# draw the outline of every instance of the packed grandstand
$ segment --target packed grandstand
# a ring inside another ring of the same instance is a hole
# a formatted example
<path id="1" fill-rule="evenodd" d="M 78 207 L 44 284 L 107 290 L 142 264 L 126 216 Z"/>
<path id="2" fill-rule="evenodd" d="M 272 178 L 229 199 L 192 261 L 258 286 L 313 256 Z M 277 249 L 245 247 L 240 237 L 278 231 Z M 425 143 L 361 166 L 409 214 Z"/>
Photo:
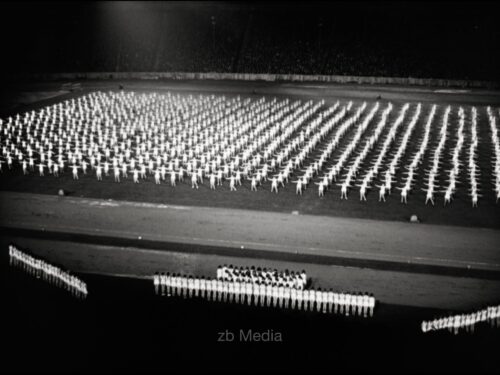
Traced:
<path id="1" fill-rule="evenodd" d="M 474 7 L 467 3 L 453 7 L 434 7 L 432 12 L 424 5 L 414 4 L 397 16 L 374 4 L 353 5 L 337 4 L 334 9 L 321 3 L 306 7 L 293 3 L 284 8 L 282 4 L 248 3 L 234 5 L 211 3 L 189 4 L 169 3 L 126 3 L 102 2 L 83 7 L 77 4 L 71 4 L 71 17 L 63 4 L 47 8 L 36 4 L 25 7 L 10 5 L 23 19 L 39 31 L 35 34 L 16 27 L 17 41 L 5 40 L 4 50 L 12 51 L 3 63 L 4 71 L 39 72 L 203 72 L 370 76 L 482 80 L 498 82 L 498 30 L 495 26 L 494 11 L 487 18 Z M 8 35 L 14 26 L 5 21 L 0 27 L 4 36 Z"/>

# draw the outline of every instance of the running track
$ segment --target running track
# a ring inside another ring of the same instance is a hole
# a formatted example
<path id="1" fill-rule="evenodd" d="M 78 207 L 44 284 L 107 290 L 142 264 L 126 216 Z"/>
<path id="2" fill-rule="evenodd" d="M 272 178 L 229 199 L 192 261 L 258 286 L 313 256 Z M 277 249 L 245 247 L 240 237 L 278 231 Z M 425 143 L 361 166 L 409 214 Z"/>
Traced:
<path id="1" fill-rule="evenodd" d="M 265 253 L 297 256 L 305 256 L 391 263 L 404 265 L 431 266 L 454 269 L 500 272 L 500 231 L 491 229 L 442 226 L 373 220 L 279 213 L 248 210 L 166 205 L 132 202 L 5 192 L 0 192 L 0 206 L 2 213 L 0 220 L 1 227 L 65 233 L 122 239 L 208 246 L 230 250 L 234 253 L 243 248 L 246 252 L 259 251 L 259 256 L 266 257 Z"/>

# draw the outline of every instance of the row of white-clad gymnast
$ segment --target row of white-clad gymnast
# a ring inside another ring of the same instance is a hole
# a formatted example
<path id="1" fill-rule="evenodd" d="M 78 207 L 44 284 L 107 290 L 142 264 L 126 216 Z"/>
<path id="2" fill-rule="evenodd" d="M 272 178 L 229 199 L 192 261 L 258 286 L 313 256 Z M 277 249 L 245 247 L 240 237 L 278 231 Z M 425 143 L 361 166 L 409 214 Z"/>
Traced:
<path id="1" fill-rule="evenodd" d="M 500 139 L 498 135 L 498 131 L 496 123 L 497 118 L 491 108 L 492 107 L 487 107 L 487 111 L 489 119 L 491 139 L 493 147 L 494 153 L 492 160 L 493 165 L 492 180 L 493 184 L 495 188 L 496 196 L 496 202 L 500 201 Z M 500 110 L 497 109 L 499 116 L 500 114 Z"/>
<path id="2" fill-rule="evenodd" d="M 19 267 L 29 274 L 62 288 L 68 291 L 73 295 L 80 298 L 85 298 L 88 293 L 86 283 L 77 277 L 66 272 L 56 266 L 54 266 L 40 259 L 35 258 L 30 255 L 23 252 L 12 245 L 9 245 L 10 266 L 14 266 Z"/>
<path id="3" fill-rule="evenodd" d="M 304 289 L 307 285 L 307 276 L 305 270 L 298 272 L 286 270 L 284 271 L 279 271 L 275 269 L 262 268 L 253 266 L 249 267 L 225 265 L 217 267 L 217 279 L 221 280 L 237 282 L 242 282 L 261 283 L 266 285 L 281 286 L 299 289 Z"/>
<path id="4" fill-rule="evenodd" d="M 468 332 L 474 332 L 474 327 L 476 323 L 489 322 L 491 326 L 495 326 L 500 327 L 500 306 L 491 306 L 484 309 L 474 312 L 466 314 L 460 314 L 436 319 L 429 321 L 423 321 L 421 325 L 422 330 L 424 333 L 434 331 L 447 329 L 457 335 L 460 329 L 464 329 Z"/>
<path id="5" fill-rule="evenodd" d="M 213 301 L 261 306 L 297 309 L 301 310 L 350 315 L 373 316 L 375 305 L 375 298 L 367 294 L 336 293 L 330 290 L 300 289 L 274 286 L 256 283 L 234 282 L 200 277 L 184 276 L 176 274 L 166 274 L 156 272 L 153 277 L 155 291 L 156 295 L 190 298 L 201 298 Z"/>

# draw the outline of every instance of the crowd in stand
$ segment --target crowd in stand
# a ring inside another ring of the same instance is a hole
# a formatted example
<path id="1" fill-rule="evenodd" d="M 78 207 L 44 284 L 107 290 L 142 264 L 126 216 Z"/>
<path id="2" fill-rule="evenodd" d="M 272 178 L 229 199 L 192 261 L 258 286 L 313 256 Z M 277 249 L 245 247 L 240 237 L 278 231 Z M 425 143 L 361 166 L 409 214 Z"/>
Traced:
<path id="1" fill-rule="evenodd" d="M 465 330 L 466 332 L 473 333 L 475 325 L 479 323 L 489 322 L 491 327 L 500 327 L 500 305 L 498 306 L 491 306 L 472 313 L 459 314 L 436 319 L 429 321 L 423 321 L 421 325 L 422 332 L 426 333 L 431 331 L 446 330 L 458 334 L 460 330 Z"/>
<path id="2" fill-rule="evenodd" d="M 185 276 L 179 274 L 155 273 L 153 280 L 155 294 L 162 296 L 172 296 L 186 298 L 200 298 L 218 302 L 243 304 L 256 306 L 311 311 L 334 314 L 342 314 L 347 316 L 354 315 L 366 317 L 373 316 L 375 305 L 375 298 L 367 294 L 336 293 L 331 290 L 311 289 L 302 289 L 294 287 L 278 286 L 251 280 L 245 281 L 231 281 L 201 277 Z"/>
<path id="3" fill-rule="evenodd" d="M 24 271 L 37 278 L 41 278 L 45 281 L 58 287 L 60 287 L 66 290 L 76 297 L 81 298 L 86 298 L 88 294 L 87 286 L 85 282 L 64 270 L 45 261 L 34 257 L 18 249 L 14 245 L 9 245 L 10 266 L 20 267 Z"/>
<path id="4" fill-rule="evenodd" d="M 473 79 L 492 80 L 497 78 L 494 50 L 489 45 L 494 35 L 488 32 L 486 23 L 480 28 L 467 18 L 457 19 L 452 32 L 444 33 L 441 19 L 436 15 L 424 28 L 395 18 L 384 24 L 381 12 L 372 15 L 367 11 L 356 17 L 358 11 L 338 9 L 325 15 L 321 10 L 309 11 L 298 10 L 283 13 L 282 9 L 241 8 L 179 7 L 165 11 L 143 9 L 114 9 L 117 18 L 122 18 L 124 26 L 114 22 L 99 23 L 92 28 L 85 16 L 73 15 L 72 22 L 63 18 L 58 22 L 46 22 L 52 15 L 33 15 L 33 28 L 43 21 L 44 35 L 27 34 L 23 48 L 12 46 L 15 50 L 5 62 L 13 69 L 60 72 L 196 72 L 334 75 Z M 461 38 L 468 47 L 467 55 L 454 43 Z"/>

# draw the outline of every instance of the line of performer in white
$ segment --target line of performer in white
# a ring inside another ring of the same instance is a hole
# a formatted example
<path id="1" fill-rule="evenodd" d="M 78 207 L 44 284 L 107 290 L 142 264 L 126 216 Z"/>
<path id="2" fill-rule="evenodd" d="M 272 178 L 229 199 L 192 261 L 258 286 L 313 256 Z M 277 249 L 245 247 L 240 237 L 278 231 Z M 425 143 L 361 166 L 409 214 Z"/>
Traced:
<path id="1" fill-rule="evenodd" d="M 425 204 L 434 204 L 436 192 L 444 194 L 444 204 L 450 204 L 456 189 L 462 163 L 467 166 L 468 193 L 473 207 L 477 207 L 479 198 L 479 182 L 477 109 L 473 106 L 468 117 L 463 107 L 458 108 L 458 127 L 449 122 L 454 111 L 450 105 L 445 108 L 435 148 L 430 150 L 433 120 L 438 110 L 436 104 L 431 107 L 417 153 L 408 155 L 423 106 L 403 103 L 394 121 L 390 117 L 394 104 L 383 105 L 376 101 L 369 109 L 366 102 L 326 105 L 324 101 L 294 101 L 262 97 L 258 99 L 209 95 L 192 95 L 122 92 L 103 93 L 99 91 L 0 121 L 0 172 L 4 163 L 10 170 L 17 164 L 25 175 L 37 169 L 40 176 L 52 175 L 57 176 L 69 169 L 74 179 L 79 179 L 80 174 L 93 173 L 99 182 L 111 174 L 117 183 L 130 177 L 136 185 L 152 176 L 157 185 L 167 180 L 172 187 L 186 180 L 196 190 L 208 180 L 208 188 L 214 190 L 228 182 L 230 191 L 234 191 L 246 181 L 250 181 L 250 191 L 258 191 L 269 180 L 271 192 L 276 194 L 290 182 L 296 184 L 295 193 L 300 196 L 310 184 L 318 185 L 318 196 L 322 198 L 334 182 L 340 187 L 340 199 L 347 199 L 349 190 L 359 186 L 360 201 L 366 201 L 367 190 L 378 187 L 378 200 L 383 201 L 402 177 L 401 202 L 406 203 L 417 179 L 419 167 L 428 156 L 429 169 L 420 177 L 425 179 Z M 495 111 L 488 106 L 487 110 L 494 149 L 494 174 L 498 176 L 498 139 Z M 456 141 L 449 158 L 445 152 L 450 136 L 456 130 Z M 397 174 L 405 158 L 409 158 L 403 176 Z M 438 181 L 445 178 L 447 183 L 443 190 L 439 190 Z M 495 181 L 495 196 L 500 197 L 498 177 Z M 445 171 L 442 164 L 451 164 L 451 170 Z M 460 158 L 466 153 L 467 160 L 464 164 Z M 464 146 L 470 141 L 467 152 L 463 152 Z M 414 113 L 409 120 L 406 113 Z"/>
<path id="2" fill-rule="evenodd" d="M 330 290 L 312 289 L 300 289 L 261 283 L 229 281 L 202 277 L 184 276 L 177 274 L 154 273 L 153 279 L 155 294 L 162 296 L 171 296 L 187 298 L 200 298 L 219 302 L 244 304 L 257 306 L 320 312 L 334 314 L 354 315 L 366 317 L 373 316 L 375 305 L 375 297 L 365 294 L 336 293 Z"/>
<path id="3" fill-rule="evenodd" d="M 442 156 L 444 148 L 446 144 L 448 132 L 449 121 L 449 117 L 451 110 L 451 106 L 448 106 L 445 111 L 444 115 L 442 119 L 442 123 L 439 134 L 440 135 L 439 142 L 435 149 L 433 150 L 432 159 L 432 165 L 430 170 L 426 170 L 427 173 L 426 178 L 427 182 L 423 184 L 427 186 L 427 189 L 422 189 L 426 194 L 425 205 L 429 202 L 434 206 L 434 197 L 435 191 L 438 187 L 437 182 L 440 170 L 440 166 L 442 163 Z"/>
<path id="4" fill-rule="evenodd" d="M 496 124 L 497 119 L 492 110 L 489 106 L 487 110 L 489 121 L 493 151 L 494 153 L 492 158 L 493 170 L 492 176 L 493 178 L 492 182 L 496 193 L 496 198 L 497 204 L 500 197 L 500 146 L 499 141 L 498 130 Z M 500 109 L 498 113 L 500 116 Z"/>
<path id="5" fill-rule="evenodd" d="M 422 321 L 421 326 L 422 332 L 426 333 L 431 331 L 446 330 L 458 334 L 460 330 L 464 330 L 467 332 L 474 332 L 475 325 L 479 323 L 489 322 L 491 327 L 500 327 L 500 305 L 498 306 L 491 306 L 472 313 L 460 314 L 436 319 L 429 321 Z"/>
<path id="6" fill-rule="evenodd" d="M 376 177 L 377 177 L 383 161 L 390 148 L 390 146 L 395 139 L 397 130 L 402 123 L 405 117 L 409 107 L 409 104 L 405 104 L 401 109 L 398 117 L 391 127 L 387 135 L 380 151 L 375 161 L 363 179 L 361 185 L 356 185 L 360 187 L 360 201 L 366 201 L 366 189 L 369 189 L 372 181 Z M 365 148 L 362 153 L 355 162 L 363 162 L 379 137 L 381 132 L 387 121 L 387 117 L 391 111 L 389 111 L 381 120 L 373 135 L 370 137 L 369 142 L 365 143 Z M 390 194 L 392 185 L 392 176 L 391 171 L 388 170 L 385 175 L 385 179 L 381 185 L 377 185 L 379 188 L 379 201 L 385 201 L 386 192 Z"/>
<path id="7" fill-rule="evenodd" d="M 406 175 L 405 181 L 403 187 L 397 188 L 401 190 L 401 202 L 406 204 L 407 202 L 408 196 L 411 192 L 415 183 L 414 182 L 416 178 L 418 166 L 422 163 L 424 155 L 427 149 L 429 142 L 433 119 L 437 110 L 437 105 L 433 105 L 430 111 L 425 124 L 424 131 L 424 135 L 419 145 L 418 151 L 414 154 L 408 167 L 406 166 L 407 172 L 403 172 L 403 175 Z M 428 195 L 426 198 L 430 198 Z"/>
<path id="8" fill-rule="evenodd" d="M 20 268 L 27 273 L 37 278 L 41 278 L 45 281 L 51 284 L 64 289 L 71 293 L 74 296 L 78 298 L 86 298 L 88 294 L 86 283 L 77 277 L 43 260 L 34 257 L 18 249 L 14 245 L 9 245 L 9 251 L 10 265 Z"/>

